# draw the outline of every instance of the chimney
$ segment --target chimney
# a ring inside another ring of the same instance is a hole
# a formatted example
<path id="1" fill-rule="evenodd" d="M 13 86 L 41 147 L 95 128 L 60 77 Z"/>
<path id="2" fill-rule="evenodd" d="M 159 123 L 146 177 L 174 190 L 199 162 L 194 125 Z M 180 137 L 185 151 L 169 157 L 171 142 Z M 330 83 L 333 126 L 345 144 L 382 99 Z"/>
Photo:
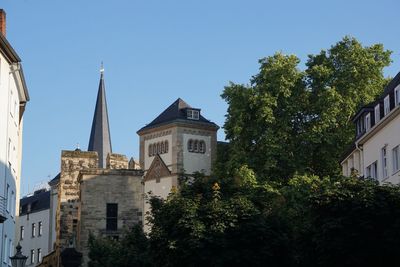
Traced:
<path id="1" fill-rule="evenodd" d="M 5 38 L 6 34 L 6 14 L 4 10 L 2 9 L 0 9 L 0 31 L 1 33 Z"/>

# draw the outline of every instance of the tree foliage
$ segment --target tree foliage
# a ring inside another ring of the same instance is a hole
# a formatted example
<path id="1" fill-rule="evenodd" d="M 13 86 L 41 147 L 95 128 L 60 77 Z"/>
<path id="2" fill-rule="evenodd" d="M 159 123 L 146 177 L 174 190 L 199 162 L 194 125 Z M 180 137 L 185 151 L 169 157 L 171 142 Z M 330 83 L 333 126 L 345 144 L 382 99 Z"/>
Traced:
<path id="1" fill-rule="evenodd" d="M 243 167 L 237 175 L 243 182 L 226 189 L 210 179 L 196 179 L 193 183 L 182 186 L 180 191 L 173 192 L 166 200 L 154 197 L 151 200 L 152 212 L 150 219 L 152 230 L 146 238 L 140 228 L 136 228 L 120 242 L 101 238 L 90 238 L 90 266 L 273 266 L 387 266 L 400 263 L 397 253 L 400 248 L 400 186 L 380 185 L 374 180 L 340 177 L 294 176 L 285 184 L 267 182 L 259 183 L 251 170 Z"/>
<path id="2" fill-rule="evenodd" d="M 387 81 L 383 75 L 383 68 L 391 64 L 390 51 L 384 49 L 382 45 L 363 46 L 354 38 L 346 37 L 326 51 L 322 50 L 318 55 L 309 55 L 304 72 L 299 69 L 300 60 L 296 56 L 279 53 L 260 60 L 260 72 L 252 78 L 249 85 L 236 84 L 232 83 L 225 87 L 222 97 L 228 104 L 228 110 L 224 127 L 227 138 L 230 142 L 231 155 L 225 166 L 232 174 L 237 167 L 245 164 L 255 171 L 261 179 L 286 179 L 297 173 L 308 173 L 323 176 L 339 173 L 339 157 L 354 138 L 354 129 L 350 119 L 361 106 L 371 101 L 381 93 Z"/>

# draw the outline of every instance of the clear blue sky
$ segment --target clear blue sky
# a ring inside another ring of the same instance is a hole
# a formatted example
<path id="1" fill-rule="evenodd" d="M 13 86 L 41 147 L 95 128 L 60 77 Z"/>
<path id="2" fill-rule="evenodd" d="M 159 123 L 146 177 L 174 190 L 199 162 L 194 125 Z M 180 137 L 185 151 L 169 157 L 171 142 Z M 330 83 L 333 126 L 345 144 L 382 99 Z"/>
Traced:
<path id="1" fill-rule="evenodd" d="M 99 79 L 100 62 L 104 60 L 106 85 L 113 151 L 138 158 L 138 139 L 136 131 L 154 118 L 179 96 L 192 106 L 201 108 L 204 116 L 222 126 L 227 106 L 219 96 L 227 82 L 246 83 L 258 70 L 258 59 L 271 55 L 277 51 L 298 55 L 304 64 L 308 54 L 316 54 L 322 49 L 326 49 L 346 35 L 354 36 L 365 45 L 383 43 L 386 48 L 393 51 L 393 65 L 384 72 L 393 77 L 400 69 L 400 3 L 394 0 L 381 1 L 294 1 L 220 1 L 216 0 L 188 1 L 81 0 L 2 0 L 0 6 L 7 11 L 7 37 L 21 57 L 31 98 L 25 114 L 22 189 L 23 195 L 36 184 L 56 175 L 59 171 L 61 150 L 73 150 L 79 142 L 83 150 L 87 148 Z M 221 141 L 225 137 L 221 129 L 218 136 Z"/>

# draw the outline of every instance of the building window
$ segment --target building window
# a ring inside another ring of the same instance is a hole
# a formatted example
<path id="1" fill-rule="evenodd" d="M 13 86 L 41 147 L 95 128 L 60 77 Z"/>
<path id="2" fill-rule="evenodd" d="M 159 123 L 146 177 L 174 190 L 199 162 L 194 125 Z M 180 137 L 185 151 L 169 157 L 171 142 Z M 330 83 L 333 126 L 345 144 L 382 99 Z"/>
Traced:
<path id="1" fill-rule="evenodd" d="M 118 227 L 118 204 L 116 203 L 107 203 L 107 207 L 106 216 L 107 216 L 106 221 L 106 230 L 109 231 L 116 231 Z"/>
<path id="2" fill-rule="evenodd" d="M 379 122 L 380 118 L 380 106 L 381 105 L 377 104 L 374 109 L 374 113 L 375 123 L 376 124 Z"/>
<path id="3" fill-rule="evenodd" d="M 190 119 L 195 120 L 199 120 L 199 110 L 188 109 L 187 112 L 187 118 Z"/>
<path id="4" fill-rule="evenodd" d="M 157 153 L 160 154 L 161 154 L 161 147 L 160 143 L 157 143 Z"/>
<path id="5" fill-rule="evenodd" d="M 42 236 L 43 232 L 43 228 L 41 220 L 38 224 L 38 236 Z"/>
<path id="6" fill-rule="evenodd" d="M 386 116 L 390 111 L 390 106 L 389 95 L 387 95 L 384 99 L 384 115 Z"/>
<path id="7" fill-rule="evenodd" d="M 366 177 L 375 179 L 379 179 L 378 178 L 377 161 L 376 161 L 370 165 L 366 168 Z"/>
<path id="8" fill-rule="evenodd" d="M 363 133 L 365 129 L 365 124 L 364 126 L 365 119 L 361 118 L 359 119 L 358 119 L 356 124 L 357 126 L 357 135 L 359 135 Z"/>
<path id="9" fill-rule="evenodd" d="M 157 149 L 156 144 L 153 144 L 153 156 L 157 154 Z"/>
<path id="10" fill-rule="evenodd" d="M 10 214 L 13 218 L 15 215 L 15 196 L 14 191 L 11 191 L 10 206 Z"/>
<path id="11" fill-rule="evenodd" d="M 169 148 L 169 144 L 168 141 L 165 141 L 165 153 L 168 153 Z"/>
<path id="12" fill-rule="evenodd" d="M 6 192 L 7 202 L 6 209 L 9 213 L 10 211 L 10 188 L 9 184 L 7 184 L 6 188 Z"/>
<path id="13" fill-rule="evenodd" d="M 399 146 L 395 146 L 397 147 L 393 148 L 392 152 L 393 160 L 393 173 L 397 172 L 399 170 L 400 164 L 399 150 Z"/>
<path id="14" fill-rule="evenodd" d="M 32 232 L 32 235 L 30 236 L 35 237 L 36 235 L 36 227 L 35 223 L 32 223 L 32 230 L 31 228 Z"/>
<path id="15" fill-rule="evenodd" d="M 148 153 L 149 157 L 153 156 L 152 149 L 152 145 L 151 143 L 148 147 Z"/>
<path id="16" fill-rule="evenodd" d="M 365 117 L 365 125 L 367 132 L 371 127 L 371 122 L 370 113 L 368 113 Z"/>
<path id="17" fill-rule="evenodd" d="M 395 95 L 395 106 L 399 105 L 400 103 L 400 86 L 398 86 L 395 90 L 394 97 Z"/>
<path id="18" fill-rule="evenodd" d="M 165 146 L 164 142 L 161 142 L 161 153 L 165 153 Z"/>
<path id="19" fill-rule="evenodd" d="M 387 163 L 387 152 L 386 147 L 387 146 L 383 147 L 381 151 L 382 157 L 382 170 L 383 178 L 386 178 L 388 176 Z"/>
<path id="20" fill-rule="evenodd" d="M 201 140 L 199 143 L 199 152 L 201 153 L 205 153 L 205 142 Z"/>
<path id="21" fill-rule="evenodd" d="M 8 255 L 9 255 L 8 258 L 8 265 L 11 266 L 11 261 L 10 257 L 14 256 L 12 255 L 13 251 L 13 246 L 14 248 L 12 240 L 10 237 L 9 241 L 9 245 L 8 250 L 9 248 Z"/>
<path id="22" fill-rule="evenodd" d="M 3 245 L 3 255 L 7 255 L 8 248 L 7 247 L 8 244 L 7 239 L 7 235 L 4 236 Z M 3 262 L 6 263 L 7 263 L 6 259 L 8 258 L 6 257 L 4 257 Z"/>
<path id="23" fill-rule="evenodd" d="M 190 139 L 188 142 L 188 151 L 191 152 L 193 151 L 193 140 Z"/>
<path id="24" fill-rule="evenodd" d="M 37 250 L 37 263 L 40 263 L 42 260 L 42 255 L 41 250 L 39 247 Z"/>
<path id="25" fill-rule="evenodd" d="M 24 238 L 24 226 L 21 226 L 20 229 L 20 240 L 23 240 Z"/>
<path id="26" fill-rule="evenodd" d="M 196 139 L 193 143 L 193 152 L 198 152 L 198 142 Z"/>
<path id="27" fill-rule="evenodd" d="M 36 250 L 32 249 L 30 255 L 30 263 L 33 264 L 35 263 L 35 251 Z"/>

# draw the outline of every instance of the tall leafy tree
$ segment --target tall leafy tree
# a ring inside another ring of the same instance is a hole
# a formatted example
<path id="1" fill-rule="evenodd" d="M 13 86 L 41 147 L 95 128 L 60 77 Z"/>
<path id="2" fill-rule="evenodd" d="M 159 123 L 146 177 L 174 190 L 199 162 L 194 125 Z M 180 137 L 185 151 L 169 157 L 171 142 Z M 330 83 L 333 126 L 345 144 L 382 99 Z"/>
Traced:
<path id="1" fill-rule="evenodd" d="M 383 74 L 383 68 L 389 65 L 391 52 L 384 49 L 382 45 L 363 46 L 354 38 L 346 37 L 331 48 L 316 55 L 310 55 L 304 71 L 299 70 L 299 59 L 295 56 L 278 53 L 272 56 L 260 60 L 260 72 L 251 79 L 250 85 L 230 84 L 225 87 L 222 97 L 228 104 L 228 110 L 224 127 L 227 138 L 230 142 L 231 152 L 226 168 L 232 170 L 244 164 L 255 170 L 261 179 L 286 179 L 296 173 L 311 173 L 321 176 L 338 173 L 340 155 L 350 143 L 354 135 L 351 120 L 357 109 L 374 99 L 383 89 L 387 81 Z"/>

